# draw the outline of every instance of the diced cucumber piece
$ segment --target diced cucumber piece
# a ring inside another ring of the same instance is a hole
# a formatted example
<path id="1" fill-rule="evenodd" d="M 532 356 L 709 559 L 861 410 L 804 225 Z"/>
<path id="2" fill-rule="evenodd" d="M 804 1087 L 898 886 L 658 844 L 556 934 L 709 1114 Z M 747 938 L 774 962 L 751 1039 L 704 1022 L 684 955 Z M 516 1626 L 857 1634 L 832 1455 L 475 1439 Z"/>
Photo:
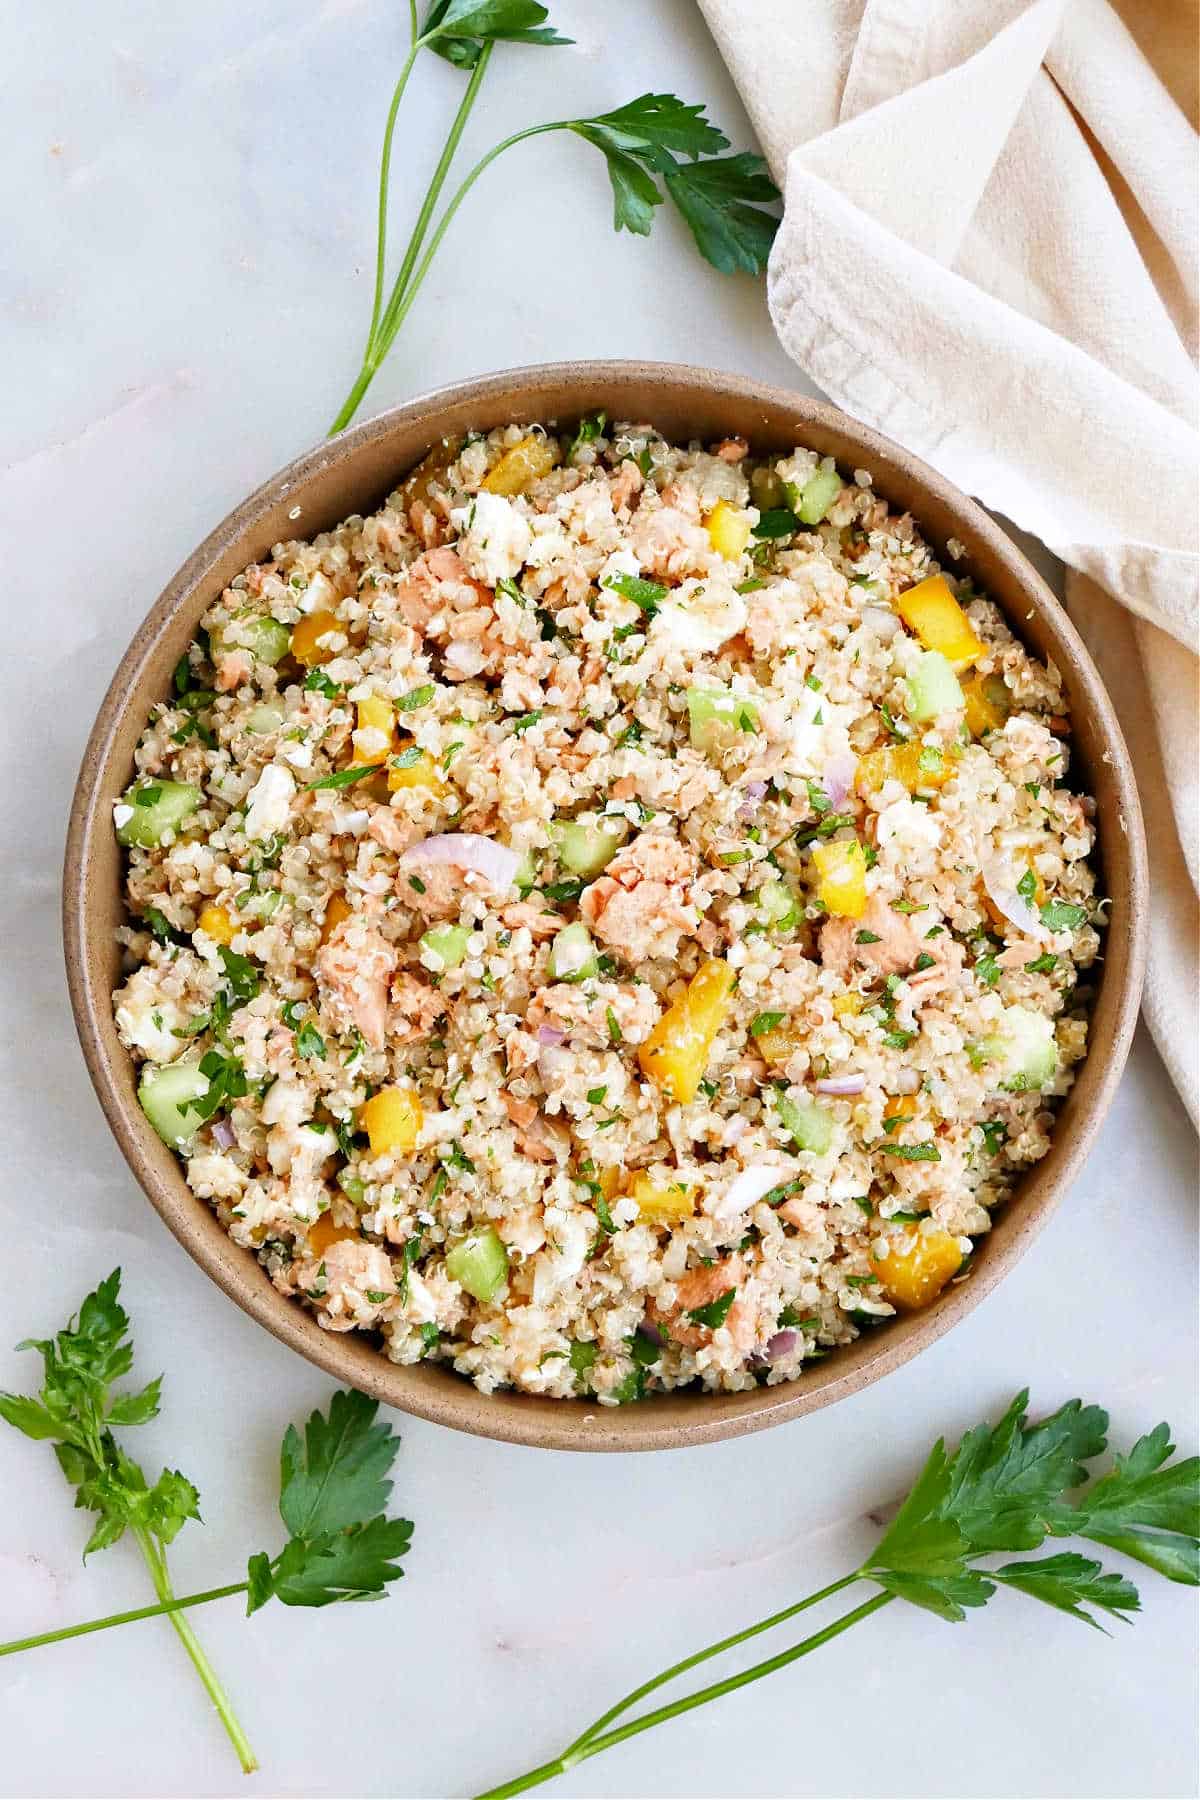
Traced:
<path id="1" fill-rule="evenodd" d="M 266 921 L 278 910 L 282 896 L 276 888 L 257 893 L 248 892 L 238 901 L 238 910 L 243 918 Z"/>
<path id="2" fill-rule="evenodd" d="M 805 1098 L 796 1099 L 784 1092 L 777 1091 L 775 1097 L 776 1108 L 783 1123 L 798 1149 L 820 1155 L 828 1150 L 832 1141 L 834 1121 L 830 1113 L 816 1102 Z"/>
<path id="3" fill-rule="evenodd" d="M 162 1066 L 146 1065 L 137 1090 L 139 1102 L 148 1120 L 163 1141 L 173 1148 L 184 1148 L 204 1122 L 204 1115 L 193 1105 L 208 1092 L 209 1080 L 201 1071 L 197 1062 L 189 1060 Z"/>
<path id="4" fill-rule="evenodd" d="M 785 507 L 788 503 L 785 485 L 775 469 L 769 465 L 760 465 L 751 470 L 749 481 L 752 503 L 762 512 L 767 512 Z"/>
<path id="5" fill-rule="evenodd" d="M 366 1195 L 366 1184 L 357 1173 L 353 1164 L 345 1164 L 336 1177 L 338 1185 L 349 1200 L 356 1206 L 363 1206 Z"/>
<path id="6" fill-rule="evenodd" d="M 730 732 L 741 731 L 753 733 L 758 730 L 758 710 L 754 702 L 727 689 L 688 688 L 685 695 L 689 718 L 689 736 L 692 747 L 707 753 L 717 746 Z"/>
<path id="7" fill-rule="evenodd" d="M 965 703 L 961 685 L 949 661 L 939 651 L 927 650 L 922 652 L 905 683 L 909 697 L 909 714 L 916 722 L 927 722 L 951 710 L 961 710 Z"/>
<path id="8" fill-rule="evenodd" d="M 238 618 L 227 627 L 218 627 L 210 634 L 210 644 L 214 657 L 234 654 L 245 648 L 255 660 L 274 666 L 286 655 L 290 646 L 291 634 L 289 628 L 272 617 L 260 616 Z"/>
<path id="9" fill-rule="evenodd" d="M 773 930 L 785 930 L 797 924 L 801 916 L 801 910 L 799 900 L 789 885 L 782 880 L 771 880 L 766 882 L 756 895 L 757 905 Z"/>
<path id="10" fill-rule="evenodd" d="M 1013 1092 L 1040 1090 L 1055 1078 L 1058 1067 L 1058 1048 L 1052 1019 L 1027 1007 L 1013 1004 L 1005 1009 L 999 1030 L 978 1042 L 972 1052 L 972 1061 L 995 1065 L 1000 1087 Z"/>
<path id="11" fill-rule="evenodd" d="M 458 967 L 466 957 L 470 929 L 461 925 L 443 925 L 430 928 L 420 938 L 421 947 L 437 956 L 446 970 Z"/>
<path id="12" fill-rule="evenodd" d="M 558 859 L 565 871 L 589 880 L 599 874 L 616 853 L 627 833 L 626 820 L 615 817 L 603 817 L 593 821 L 577 820 L 556 824 L 553 829 L 557 844 Z"/>
<path id="13" fill-rule="evenodd" d="M 473 1231 L 448 1252 L 444 1261 L 447 1275 L 478 1301 L 485 1304 L 491 1301 L 507 1283 L 509 1270 L 508 1255 L 504 1244 L 492 1226 Z"/>
<path id="14" fill-rule="evenodd" d="M 281 706 L 265 703 L 252 708 L 247 715 L 245 723 L 246 730 L 255 735 L 268 735 L 282 727 L 286 714 Z"/>
<path id="15" fill-rule="evenodd" d="M 802 488 L 793 498 L 789 492 L 793 509 L 803 524 L 814 526 L 824 519 L 830 506 L 842 488 L 843 483 L 835 468 L 820 468 L 811 475 Z"/>
<path id="16" fill-rule="evenodd" d="M 549 973 L 554 980 L 571 982 L 584 980 L 599 974 L 593 942 L 585 926 L 579 921 L 566 926 L 555 938 L 551 947 L 548 962 Z"/>
<path id="17" fill-rule="evenodd" d="M 521 856 L 514 878 L 514 884 L 518 892 L 524 897 L 537 883 L 537 867 L 533 853 L 527 849 Z"/>
<path id="18" fill-rule="evenodd" d="M 167 832 L 176 830 L 200 806 L 201 792 L 197 786 L 163 779 L 146 778 L 137 782 L 126 791 L 115 815 L 118 820 L 116 834 L 121 845 L 149 848 L 157 847 Z"/>

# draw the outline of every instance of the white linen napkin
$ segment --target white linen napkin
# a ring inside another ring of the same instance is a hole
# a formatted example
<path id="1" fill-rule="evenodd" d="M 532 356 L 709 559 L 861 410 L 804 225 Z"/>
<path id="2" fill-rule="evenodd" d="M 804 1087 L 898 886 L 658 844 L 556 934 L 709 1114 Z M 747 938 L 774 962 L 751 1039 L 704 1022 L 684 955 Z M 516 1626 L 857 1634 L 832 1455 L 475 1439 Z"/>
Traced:
<path id="1" fill-rule="evenodd" d="M 1124 0 L 1130 26 L 1103 0 L 785 0 L 699 0 L 786 199 L 767 280 L 771 314 L 784 347 L 836 404 L 910 448 L 962 487 L 1040 538 L 1068 565 L 1067 604 L 1113 696 L 1135 762 L 1151 851 L 1151 937 L 1145 1016 L 1169 1071 L 1197 1123 L 1198 876 L 1197 705 L 1198 439 L 1195 355 L 1197 191 L 1194 0 Z"/>

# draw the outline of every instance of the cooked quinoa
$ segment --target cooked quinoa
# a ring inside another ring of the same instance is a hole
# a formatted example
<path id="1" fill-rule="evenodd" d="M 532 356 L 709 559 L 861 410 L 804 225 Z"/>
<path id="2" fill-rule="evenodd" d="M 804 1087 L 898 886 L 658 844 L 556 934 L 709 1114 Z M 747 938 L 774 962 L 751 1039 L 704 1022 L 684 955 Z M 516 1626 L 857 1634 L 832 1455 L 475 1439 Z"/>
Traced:
<path id="1" fill-rule="evenodd" d="M 572 433 L 515 426 L 437 447 L 381 508 L 248 568 L 215 601 L 138 744 L 136 781 L 113 810 L 128 855 L 125 977 L 113 1000 L 149 1119 L 180 1156 L 191 1188 L 275 1283 L 330 1331 L 369 1330 L 394 1362 L 445 1361 L 480 1386 L 620 1403 L 686 1384 L 732 1391 L 801 1377 L 805 1364 L 965 1276 L 973 1246 L 1023 1170 L 1043 1156 L 1087 1038 L 1085 971 L 1100 951 L 1091 800 L 1069 789 L 1066 705 L 1058 671 L 1033 659 L 967 577 L 940 567 L 909 516 L 895 516 L 861 469 L 848 478 L 806 448 L 760 463 L 740 440 L 678 448 L 644 424 L 609 427 L 598 415 Z"/>

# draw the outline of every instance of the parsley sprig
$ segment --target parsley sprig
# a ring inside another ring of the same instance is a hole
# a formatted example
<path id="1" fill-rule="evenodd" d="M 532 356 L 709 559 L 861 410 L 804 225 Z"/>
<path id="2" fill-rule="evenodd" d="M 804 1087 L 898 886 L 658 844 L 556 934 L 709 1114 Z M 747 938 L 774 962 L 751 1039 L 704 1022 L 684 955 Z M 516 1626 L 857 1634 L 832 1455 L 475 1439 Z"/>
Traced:
<path id="1" fill-rule="evenodd" d="M 614 196 L 614 228 L 648 236 L 665 192 L 688 225 L 700 254 L 720 271 L 759 273 L 765 266 L 778 221 L 771 209 L 780 197 L 761 157 L 747 152 L 725 155 L 730 141 L 705 117 L 703 105 L 685 103 L 673 95 L 646 93 L 612 111 L 586 118 L 551 121 L 517 130 L 497 143 L 469 170 L 433 226 L 434 215 L 497 41 L 549 47 L 570 43 L 547 24 L 547 8 L 533 0 L 435 0 L 419 25 L 416 0 L 410 0 L 410 44 L 389 107 L 380 162 L 373 306 L 360 371 L 330 430 L 335 433 L 349 423 L 403 324 L 454 215 L 480 176 L 500 155 L 529 138 L 567 131 L 602 153 Z M 470 74 L 467 85 L 386 300 L 387 236 L 393 146 L 399 108 L 417 57 L 426 47 Z"/>
<path id="2" fill-rule="evenodd" d="M 1027 1422 L 1027 1392 L 1021 1392 L 996 1425 L 980 1425 L 965 1436 L 952 1456 L 939 1439 L 911 1491 L 871 1556 L 857 1569 L 807 1597 L 697 1652 L 639 1685 L 605 1712 L 559 1756 L 476 1799 L 507 1800 L 573 1768 L 591 1756 L 803 1658 L 899 1598 L 954 1623 L 988 1602 L 1000 1587 L 1011 1588 L 1101 1630 L 1100 1616 L 1125 1620 L 1139 1609 L 1138 1591 L 1127 1578 L 1074 1551 L 980 1568 L 981 1559 L 1036 1549 L 1049 1537 L 1079 1536 L 1113 1547 L 1180 1583 L 1200 1586 L 1200 1458 L 1171 1462 L 1175 1452 L 1165 1423 L 1141 1439 L 1108 1475 L 1087 1485 L 1087 1463 L 1105 1451 L 1108 1415 L 1074 1399 L 1037 1424 Z M 639 1702 L 700 1664 L 781 1624 L 860 1582 L 878 1591 L 810 1636 L 749 1668 L 617 1724 Z"/>
<path id="3" fill-rule="evenodd" d="M 110 1392 L 134 1362 L 128 1317 L 119 1302 L 119 1268 L 84 1299 L 76 1318 L 52 1339 L 26 1341 L 17 1347 L 38 1350 L 43 1360 L 43 1384 L 37 1396 L 0 1393 L 0 1417 L 30 1438 L 52 1442 L 60 1468 L 76 1492 L 76 1505 L 97 1515 L 83 1555 L 108 1547 L 129 1531 L 144 1554 L 158 1603 L 0 1645 L 0 1657 L 151 1617 L 167 1614 L 204 1685 L 248 1774 L 258 1761 L 184 1610 L 233 1595 L 246 1593 L 248 1615 L 274 1598 L 286 1605 L 317 1607 L 344 1600 L 374 1599 L 403 1574 L 397 1563 L 409 1547 L 412 1524 L 386 1515 L 392 1484 L 388 1476 L 399 1445 L 389 1425 L 374 1422 L 378 1404 L 351 1390 L 333 1393 L 327 1417 L 316 1410 L 307 1421 L 303 1437 L 290 1425 L 282 1441 L 279 1509 L 289 1537 L 278 1554 L 256 1553 L 249 1558 L 246 1580 L 177 1598 L 167 1571 L 166 1550 L 186 1522 L 200 1519 L 198 1490 L 179 1470 L 164 1469 L 152 1486 L 114 1434 L 158 1416 L 162 1377 L 156 1377 L 136 1392 Z"/>

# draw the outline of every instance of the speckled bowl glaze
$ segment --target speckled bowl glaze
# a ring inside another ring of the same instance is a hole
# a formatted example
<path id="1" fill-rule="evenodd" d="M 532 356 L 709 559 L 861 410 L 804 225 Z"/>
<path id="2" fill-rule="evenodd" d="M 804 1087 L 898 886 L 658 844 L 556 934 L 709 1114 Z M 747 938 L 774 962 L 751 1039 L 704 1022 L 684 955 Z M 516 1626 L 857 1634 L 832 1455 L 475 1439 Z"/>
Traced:
<path id="1" fill-rule="evenodd" d="M 1147 857 L 1131 765 L 1111 703 L 1076 632 L 1048 588 L 1002 530 L 976 504 L 911 455 L 832 408 L 802 396 L 705 369 L 662 364 L 581 362 L 514 370 L 444 388 L 359 424 L 297 458 L 237 507 L 184 564 L 158 599 L 120 662 L 89 739 L 72 804 L 63 890 L 65 952 L 72 1005 L 88 1069 L 111 1128 L 140 1186 L 181 1244 L 227 1294 L 275 1336 L 337 1379 L 410 1413 L 471 1433 L 545 1448 L 617 1451 L 668 1449 L 718 1440 L 783 1422 L 837 1401 L 889 1373 L 954 1326 L 994 1288 L 1027 1247 L 1079 1170 L 1113 1096 L 1134 1032 L 1145 958 Z M 733 1394 L 675 1393 L 622 1409 L 508 1393 L 485 1396 L 445 1366 L 395 1366 L 364 1336 L 325 1333 L 301 1306 L 279 1295 L 252 1256 L 229 1241 L 209 1206 L 191 1195 L 177 1160 L 152 1131 L 136 1100 L 134 1069 L 114 1027 L 110 998 L 120 965 L 115 929 L 123 920 L 121 856 L 110 821 L 112 803 L 130 781 L 134 749 L 151 704 L 168 693 L 172 671 L 208 605 L 240 570 L 287 537 L 311 535 L 378 504 L 406 471 L 441 437 L 518 421 L 570 422 L 599 407 L 612 418 L 650 421 L 670 439 L 746 437 L 757 454 L 804 444 L 849 470 L 868 468 L 877 491 L 899 510 L 910 510 L 939 555 L 951 537 L 965 547 L 963 567 L 1002 609 L 1015 633 L 1062 672 L 1074 718 L 1074 777 L 1097 798 L 1101 891 L 1113 897 L 1091 1033 L 1093 1048 L 1060 1112 L 1051 1153 L 1025 1176 L 978 1249 L 969 1279 L 948 1288 L 932 1306 L 865 1335 L 792 1383 Z"/>

